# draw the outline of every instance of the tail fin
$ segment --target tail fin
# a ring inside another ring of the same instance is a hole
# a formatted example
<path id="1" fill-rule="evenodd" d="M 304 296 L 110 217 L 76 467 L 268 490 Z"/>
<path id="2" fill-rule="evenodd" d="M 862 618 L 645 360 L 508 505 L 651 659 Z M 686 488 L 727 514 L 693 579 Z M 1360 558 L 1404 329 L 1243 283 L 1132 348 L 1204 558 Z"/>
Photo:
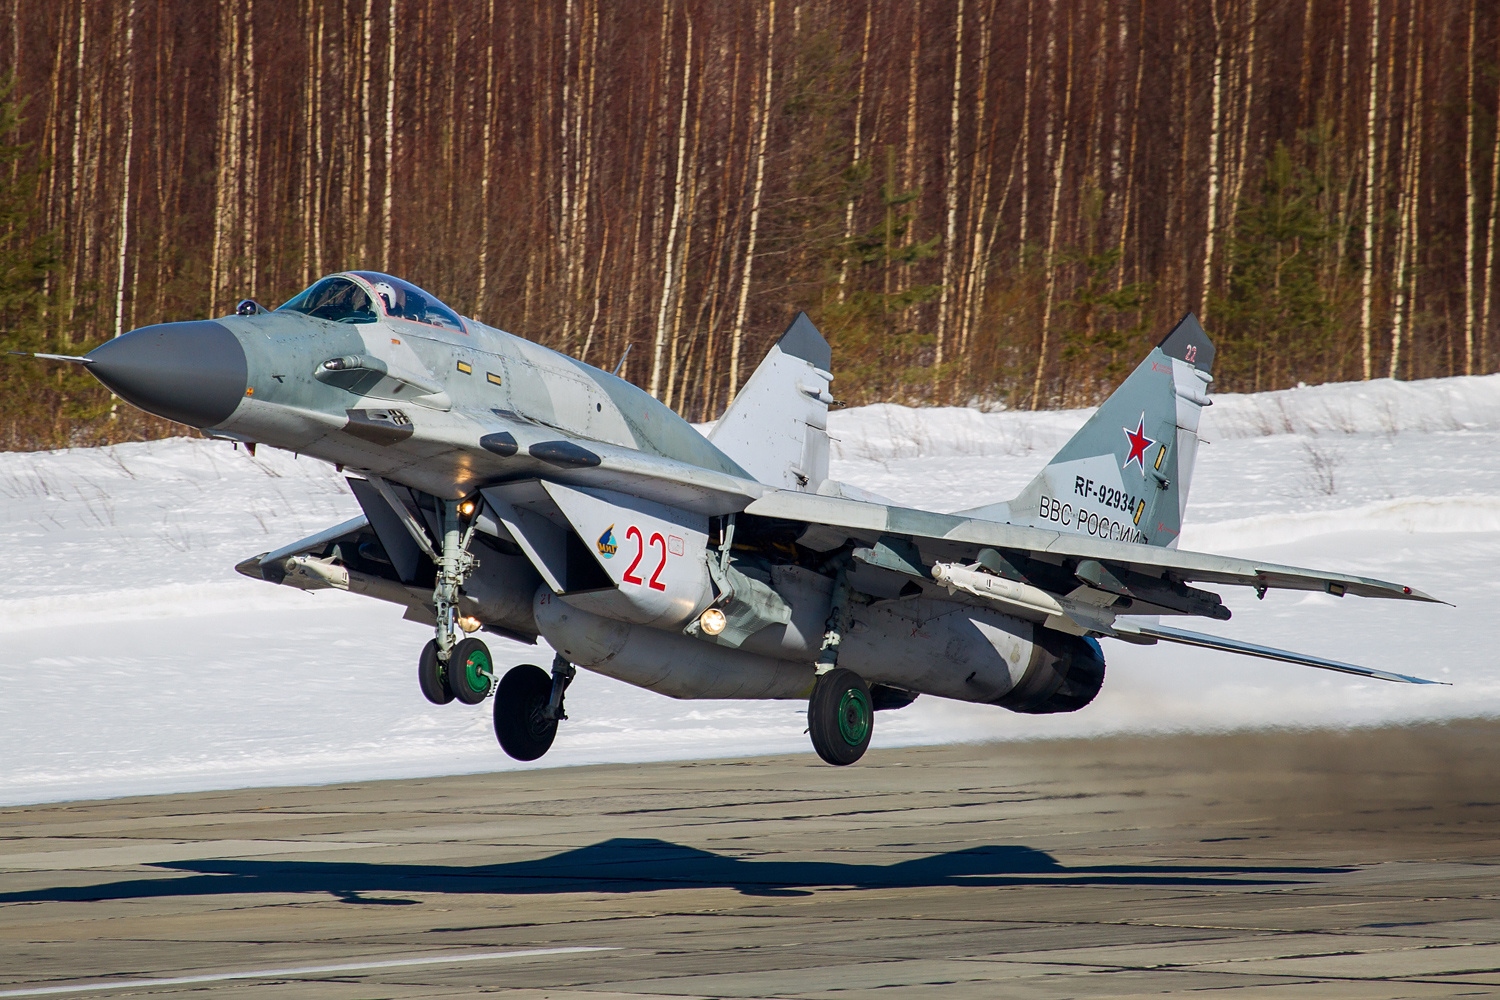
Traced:
<path id="1" fill-rule="evenodd" d="M 1187 314 L 1015 500 L 969 511 L 972 515 L 1013 523 L 1159 546 L 1175 547 L 1181 530 L 1198 443 L 1197 431 L 1201 409 L 1210 404 L 1207 391 L 1216 349 L 1193 314 Z"/>
<path id="2" fill-rule="evenodd" d="M 812 492 L 827 478 L 829 451 L 827 428 L 831 357 L 828 343 L 805 313 L 800 312 L 723 414 L 708 437 L 712 443 L 762 483 L 774 487 Z"/>

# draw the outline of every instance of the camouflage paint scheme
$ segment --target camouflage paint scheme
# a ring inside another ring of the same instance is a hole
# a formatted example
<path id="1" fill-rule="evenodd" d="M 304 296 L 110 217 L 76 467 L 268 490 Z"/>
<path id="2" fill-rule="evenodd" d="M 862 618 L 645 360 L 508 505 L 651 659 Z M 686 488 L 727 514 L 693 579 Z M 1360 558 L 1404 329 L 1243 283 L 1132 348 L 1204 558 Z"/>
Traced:
<path id="1" fill-rule="evenodd" d="M 244 562 L 238 569 L 260 580 L 310 589 L 335 587 L 403 604 L 409 618 L 436 623 L 445 538 L 461 508 L 479 561 L 463 578 L 455 608 L 487 631 L 527 643 L 543 636 L 565 660 L 676 697 L 806 698 L 831 658 L 872 685 L 878 708 L 897 707 L 924 693 L 1034 712 L 1074 711 L 1091 701 L 1104 677 L 1098 638 L 1183 642 L 1390 680 L 1415 678 L 1161 626 L 1159 616 L 1231 617 L 1218 595 L 1190 584 L 1301 590 L 1403 600 L 1434 600 L 1409 585 L 1177 550 L 1214 358 L 1214 345 L 1191 314 L 1175 327 L 1017 498 L 951 514 L 904 508 L 828 478 L 827 414 L 832 377 L 829 346 L 805 315 L 798 316 L 707 437 L 657 400 L 619 377 L 473 320 L 461 320 L 428 293 L 384 274 L 348 272 L 325 279 L 274 312 L 246 303 L 232 317 L 138 329 L 78 360 L 127 400 L 227 439 L 297 451 L 347 468 L 365 515 Z M 362 304 L 350 312 L 313 304 L 339 297 Z"/>

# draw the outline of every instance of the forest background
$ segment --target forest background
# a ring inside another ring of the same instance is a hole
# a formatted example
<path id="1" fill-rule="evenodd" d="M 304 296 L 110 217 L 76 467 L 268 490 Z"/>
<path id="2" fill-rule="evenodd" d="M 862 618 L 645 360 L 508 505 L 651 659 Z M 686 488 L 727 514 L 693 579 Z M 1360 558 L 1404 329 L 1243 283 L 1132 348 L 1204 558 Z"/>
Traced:
<path id="1" fill-rule="evenodd" d="M 696 421 L 716 416 L 798 308 L 807 310 L 832 342 L 840 400 L 1052 408 L 1097 402 L 1186 309 L 1196 310 L 1220 345 L 1216 389 L 1259 390 L 1317 381 L 1490 372 L 1500 366 L 1496 262 L 1500 177 L 1500 4 L 1470 0 L 292 0 L 0 0 L 0 325 L 5 349 L 77 353 L 137 325 L 227 313 L 244 296 L 275 306 L 325 272 L 364 266 L 406 276 L 474 317 L 609 369 L 631 347 L 623 373 Z M 71 366 L 0 357 L 0 449 L 90 444 L 172 433 L 173 426 L 110 404 L 107 393 Z"/>

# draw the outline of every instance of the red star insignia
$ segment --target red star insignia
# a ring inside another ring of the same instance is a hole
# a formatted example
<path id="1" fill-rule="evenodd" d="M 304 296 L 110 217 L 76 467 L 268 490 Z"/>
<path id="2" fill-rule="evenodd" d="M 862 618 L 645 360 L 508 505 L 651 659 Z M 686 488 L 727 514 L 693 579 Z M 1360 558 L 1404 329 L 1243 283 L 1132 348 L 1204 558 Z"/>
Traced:
<path id="1" fill-rule="evenodd" d="M 1139 465 L 1143 475 L 1145 452 L 1155 442 L 1144 434 L 1144 414 L 1142 413 L 1138 426 L 1135 430 L 1125 427 L 1123 429 L 1129 443 L 1129 453 L 1121 469 L 1126 468 L 1133 462 Z"/>

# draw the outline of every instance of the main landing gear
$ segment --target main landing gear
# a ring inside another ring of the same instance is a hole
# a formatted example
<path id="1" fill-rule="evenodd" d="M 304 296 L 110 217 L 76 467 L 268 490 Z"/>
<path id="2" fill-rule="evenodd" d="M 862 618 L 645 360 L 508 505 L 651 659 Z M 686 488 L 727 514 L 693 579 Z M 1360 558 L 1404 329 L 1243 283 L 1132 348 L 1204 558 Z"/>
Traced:
<path id="1" fill-rule="evenodd" d="M 560 656 L 556 656 L 550 676 L 535 665 L 525 664 L 514 667 L 500 680 L 493 711 L 494 728 L 501 747 L 513 759 L 529 761 L 542 757 L 552 745 L 559 721 L 567 718 L 563 704 L 564 695 L 577 670 Z"/>
<path id="2" fill-rule="evenodd" d="M 808 708 L 808 729 L 814 748 L 821 759 L 832 765 L 849 765 L 861 758 L 868 746 L 873 732 L 874 712 L 873 702 L 868 686 L 855 672 L 846 669 L 836 668 L 819 675 L 815 682 Z"/>
<path id="3" fill-rule="evenodd" d="M 869 688 L 857 673 L 837 666 L 842 637 L 847 625 L 847 610 L 853 596 L 848 580 L 848 563 L 846 558 L 838 568 L 831 597 L 830 611 L 816 669 L 816 677 L 808 708 L 808 731 L 815 750 L 821 759 L 832 765 L 849 765 L 860 759 L 868 747 L 873 732 L 874 704 Z"/>

